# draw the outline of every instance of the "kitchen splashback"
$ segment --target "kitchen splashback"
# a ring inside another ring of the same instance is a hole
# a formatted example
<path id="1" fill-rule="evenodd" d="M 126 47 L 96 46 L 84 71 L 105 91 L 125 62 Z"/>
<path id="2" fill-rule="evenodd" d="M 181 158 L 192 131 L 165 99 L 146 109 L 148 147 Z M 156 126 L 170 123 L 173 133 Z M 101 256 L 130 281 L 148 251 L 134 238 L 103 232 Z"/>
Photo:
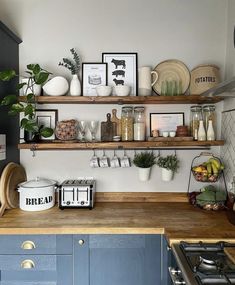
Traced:
<path id="1" fill-rule="evenodd" d="M 225 144 L 221 149 L 221 159 L 226 163 L 225 168 L 225 175 L 226 181 L 227 183 L 231 182 L 233 177 L 235 174 L 235 109 L 231 110 L 222 112 L 222 124 L 221 128 L 222 132 L 222 139 L 224 139 L 226 143 Z"/>

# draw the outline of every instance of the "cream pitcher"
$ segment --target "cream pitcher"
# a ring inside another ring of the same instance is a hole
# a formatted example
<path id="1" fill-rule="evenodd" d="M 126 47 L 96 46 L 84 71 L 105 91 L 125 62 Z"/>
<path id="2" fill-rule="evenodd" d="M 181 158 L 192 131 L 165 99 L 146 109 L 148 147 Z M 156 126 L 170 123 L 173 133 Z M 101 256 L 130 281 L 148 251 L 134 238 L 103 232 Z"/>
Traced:
<path id="1" fill-rule="evenodd" d="M 140 67 L 139 70 L 139 96 L 147 96 L 151 95 L 152 91 L 152 86 L 156 83 L 158 79 L 158 75 L 156 71 L 151 71 L 151 68 L 147 66 L 143 67 Z"/>

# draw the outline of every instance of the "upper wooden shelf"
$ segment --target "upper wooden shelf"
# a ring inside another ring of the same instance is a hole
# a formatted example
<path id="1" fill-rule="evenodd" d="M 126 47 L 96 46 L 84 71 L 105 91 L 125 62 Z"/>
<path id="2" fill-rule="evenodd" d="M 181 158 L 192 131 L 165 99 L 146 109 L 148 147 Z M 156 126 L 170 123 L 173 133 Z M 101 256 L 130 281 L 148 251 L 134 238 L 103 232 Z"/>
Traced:
<path id="1" fill-rule="evenodd" d="M 81 150 L 104 149 L 146 149 L 179 147 L 190 147 L 197 148 L 204 147 L 219 146 L 224 145 L 224 140 L 218 140 L 216 141 L 160 141 L 156 142 L 152 141 L 136 142 L 137 141 L 129 142 L 94 142 L 96 143 L 88 142 L 83 143 L 81 142 L 73 142 L 69 143 L 61 142 L 55 141 L 57 142 L 50 141 L 46 142 L 32 143 L 22 143 L 18 145 L 18 149 L 42 150 L 77 150 L 81 149 Z"/>
<path id="2" fill-rule="evenodd" d="M 121 104 L 119 105 L 126 104 L 198 104 L 215 103 L 219 102 L 223 100 L 223 98 L 217 97 L 207 97 L 199 95 L 192 95 L 170 96 L 160 96 L 156 95 L 148 96 L 106 96 L 71 96 L 65 95 L 67 96 L 36 96 L 37 103 L 42 104 Z M 25 96 L 20 96 L 20 101 L 25 101 Z"/>

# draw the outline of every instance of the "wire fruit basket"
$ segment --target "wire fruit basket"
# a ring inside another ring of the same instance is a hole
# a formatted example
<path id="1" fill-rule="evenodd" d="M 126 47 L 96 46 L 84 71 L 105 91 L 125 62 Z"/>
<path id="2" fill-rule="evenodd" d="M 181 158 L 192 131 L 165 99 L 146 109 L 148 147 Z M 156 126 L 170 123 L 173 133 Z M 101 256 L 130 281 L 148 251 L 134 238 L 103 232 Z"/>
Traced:
<path id="1" fill-rule="evenodd" d="M 189 178 L 188 189 L 188 197 L 191 204 L 199 207 L 206 210 L 220 210 L 226 208 L 227 194 L 227 189 L 225 181 L 224 173 L 223 171 L 224 167 L 220 159 L 211 153 L 203 152 L 192 160 Z M 207 185 L 204 184 L 200 189 L 190 193 L 191 179 L 192 174 L 196 181 L 203 183 L 207 182 Z M 224 186 L 224 190 L 218 182 L 216 185 L 214 183 L 219 181 L 220 178 L 223 178 Z"/>

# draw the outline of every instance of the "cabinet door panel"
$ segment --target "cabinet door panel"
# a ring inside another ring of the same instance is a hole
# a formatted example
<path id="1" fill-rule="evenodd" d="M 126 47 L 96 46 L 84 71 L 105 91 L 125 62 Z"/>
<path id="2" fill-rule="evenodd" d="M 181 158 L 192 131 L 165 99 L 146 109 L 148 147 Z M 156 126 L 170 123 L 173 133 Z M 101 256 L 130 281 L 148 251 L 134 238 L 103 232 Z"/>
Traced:
<path id="1" fill-rule="evenodd" d="M 7 284 L 11 285 L 18 284 L 25 284 L 32 285 L 30 284 L 52 285 L 57 284 L 59 285 L 66 284 L 72 285 L 72 256 L 62 255 L 2 255 L 0 257 L 0 285 Z M 23 268 L 23 262 L 28 262 L 34 266 L 31 268 Z"/>
<path id="2" fill-rule="evenodd" d="M 161 284 L 161 237 L 156 235 L 92 235 L 88 236 L 75 236 L 75 247 L 74 245 L 75 253 L 74 259 L 75 263 L 75 284 L 79 284 L 78 280 L 83 276 L 80 284 L 87 285 L 121 285 L 157 285 Z M 77 241 L 84 240 L 84 244 L 80 245 Z M 85 264 L 87 264 L 88 270 L 86 269 Z"/>

